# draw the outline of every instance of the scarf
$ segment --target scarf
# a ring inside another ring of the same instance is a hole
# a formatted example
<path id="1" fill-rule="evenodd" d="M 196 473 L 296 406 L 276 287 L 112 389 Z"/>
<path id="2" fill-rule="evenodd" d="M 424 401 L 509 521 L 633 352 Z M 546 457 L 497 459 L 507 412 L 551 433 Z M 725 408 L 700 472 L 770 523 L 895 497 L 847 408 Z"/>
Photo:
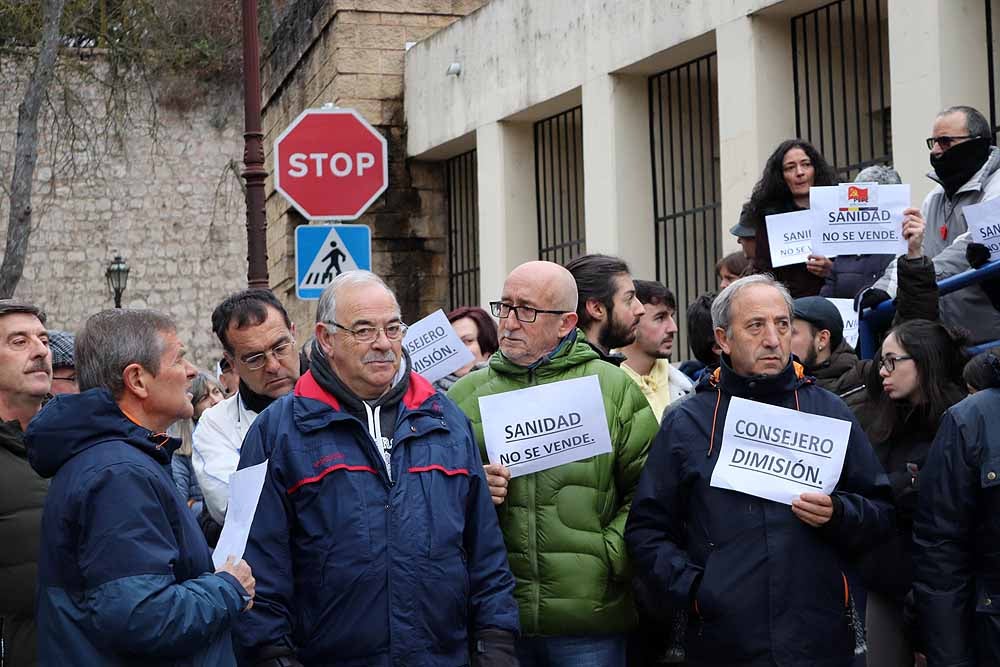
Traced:
<path id="1" fill-rule="evenodd" d="M 976 138 L 955 145 L 940 155 L 930 155 L 930 162 L 946 194 L 949 199 L 982 168 L 989 156 L 990 150 L 989 140 L 985 138 Z"/>
<path id="2" fill-rule="evenodd" d="M 256 393 L 241 379 L 239 383 L 239 390 L 240 398 L 246 407 L 255 413 L 259 414 L 277 399 L 268 396 Z"/>

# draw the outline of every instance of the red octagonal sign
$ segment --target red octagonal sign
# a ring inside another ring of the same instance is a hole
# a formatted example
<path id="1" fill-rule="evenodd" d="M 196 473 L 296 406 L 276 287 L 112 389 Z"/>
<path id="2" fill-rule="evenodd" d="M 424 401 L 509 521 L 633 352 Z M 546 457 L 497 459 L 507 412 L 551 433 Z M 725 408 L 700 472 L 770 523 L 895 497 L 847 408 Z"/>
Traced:
<path id="1" fill-rule="evenodd" d="M 387 143 L 383 136 L 353 109 L 325 108 L 307 110 L 301 113 L 277 139 L 274 146 L 275 186 L 306 218 L 313 220 L 352 220 L 357 218 L 386 190 L 388 183 Z"/>

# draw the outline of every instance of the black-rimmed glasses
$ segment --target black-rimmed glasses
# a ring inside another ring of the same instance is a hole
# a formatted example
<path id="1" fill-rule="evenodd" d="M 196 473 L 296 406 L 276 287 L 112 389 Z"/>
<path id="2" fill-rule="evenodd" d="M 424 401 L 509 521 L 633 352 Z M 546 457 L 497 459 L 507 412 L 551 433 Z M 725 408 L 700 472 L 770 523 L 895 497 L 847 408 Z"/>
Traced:
<path id="1" fill-rule="evenodd" d="M 913 357 L 909 355 L 901 355 L 897 356 L 882 356 L 879 360 L 879 368 L 885 368 L 890 374 L 894 372 L 896 365 L 896 363 L 900 361 L 913 360 Z"/>
<path id="2" fill-rule="evenodd" d="M 926 145 L 929 150 L 933 150 L 935 143 L 939 144 L 943 150 L 947 150 L 954 143 L 960 140 L 974 139 L 979 137 L 971 135 L 966 135 L 962 136 L 948 136 L 930 137 L 926 139 Z"/>
<path id="3" fill-rule="evenodd" d="M 493 315 L 501 319 L 506 319 L 513 312 L 517 320 L 522 323 L 532 323 L 536 321 L 538 314 L 554 314 L 561 315 L 568 311 L 556 310 L 540 309 L 527 306 L 516 306 L 500 301 L 495 301 L 489 303 Z"/>

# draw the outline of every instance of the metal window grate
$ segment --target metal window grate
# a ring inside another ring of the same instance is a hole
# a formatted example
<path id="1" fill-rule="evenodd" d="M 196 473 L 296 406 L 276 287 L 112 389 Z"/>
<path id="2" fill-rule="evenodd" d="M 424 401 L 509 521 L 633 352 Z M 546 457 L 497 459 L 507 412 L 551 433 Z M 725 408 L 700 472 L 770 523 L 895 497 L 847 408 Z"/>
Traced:
<path id="1" fill-rule="evenodd" d="M 650 138 L 655 218 L 656 278 L 672 290 L 677 298 L 675 359 L 689 359 L 686 309 L 702 293 L 716 289 L 715 265 L 721 253 L 722 243 L 720 231 L 720 176 L 718 118 L 717 56 L 713 53 L 650 77 L 648 81 L 649 93 Z"/>
<path id="2" fill-rule="evenodd" d="M 577 107 L 534 123 L 534 141 L 537 221 L 538 227 L 538 258 L 562 264 L 586 251 L 584 212 L 582 107 Z"/>
<path id="3" fill-rule="evenodd" d="M 871 165 L 892 163 L 890 115 L 887 0 L 840 0 L 792 18 L 791 27 L 797 135 L 813 144 L 836 170 L 841 181 L 851 181 L 859 170 Z"/>
<path id="4" fill-rule="evenodd" d="M 449 292 L 451 308 L 468 305 L 478 305 L 480 301 L 479 281 L 480 271 L 479 259 L 477 158 L 475 149 L 447 160 L 448 201 L 449 205 L 448 224 Z"/>

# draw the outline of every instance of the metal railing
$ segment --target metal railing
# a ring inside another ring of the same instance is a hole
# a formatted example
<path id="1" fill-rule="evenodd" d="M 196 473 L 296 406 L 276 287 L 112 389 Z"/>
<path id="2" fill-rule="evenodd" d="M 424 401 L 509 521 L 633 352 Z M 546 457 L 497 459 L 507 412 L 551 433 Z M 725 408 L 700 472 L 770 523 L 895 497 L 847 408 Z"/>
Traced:
<path id="1" fill-rule="evenodd" d="M 858 350 L 860 358 L 869 359 L 874 357 L 879 347 L 876 337 L 876 331 L 883 331 L 889 328 L 895 309 L 894 300 L 888 300 L 875 307 L 864 310 L 859 317 L 859 333 Z M 987 279 L 1000 277 L 1000 260 L 995 260 L 975 270 L 971 270 L 942 280 L 938 283 L 939 297 L 982 282 Z M 1000 345 L 1000 340 L 971 347 L 969 352 L 973 354 L 991 347 Z"/>
<path id="2" fill-rule="evenodd" d="M 534 145 L 538 239 L 538 258 L 563 264 L 586 251 L 585 233 L 582 107 L 576 107 L 534 123 Z"/>
<path id="3" fill-rule="evenodd" d="M 862 169 L 873 164 L 886 164 L 892 161 L 891 130 L 891 103 L 889 99 L 888 29 L 886 0 L 839 0 L 794 17 L 791 22 L 793 73 L 797 136 L 811 142 L 836 170 L 841 181 L 850 181 Z"/>
<path id="4" fill-rule="evenodd" d="M 480 275 L 479 259 L 477 153 L 473 150 L 447 160 L 448 206 L 449 301 L 451 308 L 468 305 L 478 305 L 480 301 L 479 279 Z"/>
<path id="5" fill-rule="evenodd" d="M 686 312 L 688 305 L 703 293 L 716 289 L 715 265 L 722 252 L 720 225 L 720 176 L 718 114 L 717 55 L 712 53 L 652 76 L 648 79 L 650 143 L 653 186 L 656 277 L 673 291 L 677 300 L 676 320 L 678 328 L 674 359 L 690 359 Z"/>

